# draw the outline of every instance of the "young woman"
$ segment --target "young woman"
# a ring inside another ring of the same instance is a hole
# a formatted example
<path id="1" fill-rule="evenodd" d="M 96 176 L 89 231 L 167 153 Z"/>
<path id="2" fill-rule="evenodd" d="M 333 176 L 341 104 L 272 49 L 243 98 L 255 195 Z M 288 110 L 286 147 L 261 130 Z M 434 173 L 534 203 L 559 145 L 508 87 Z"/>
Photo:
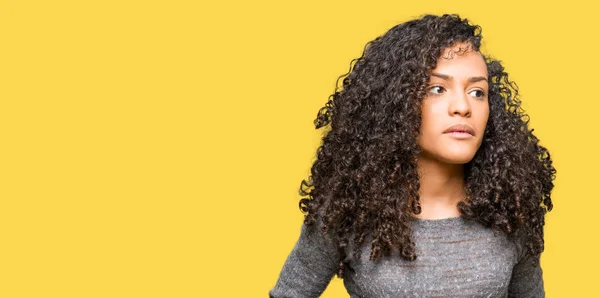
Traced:
<path id="1" fill-rule="evenodd" d="M 319 111 L 315 124 L 317 128 L 330 124 L 330 129 L 324 137 L 308 180 L 302 180 L 300 209 L 306 214 L 300 237 L 285 263 L 270 297 L 317 297 L 324 291 L 334 274 L 341 278 L 351 297 L 545 297 L 540 259 L 544 246 L 543 230 L 545 213 L 552 209 L 551 192 L 556 173 L 547 149 L 540 145 L 528 126 L 529 119 L 520 106 L 517 87 L 509 78 L 501 64 L 480 52 L 481 28 L 456 15 L 426 15 L 391 28 L 386 34 L 368 43 L 363 53 L 343 80 L 343 90 L 335 91 L 326 105 Z"/>

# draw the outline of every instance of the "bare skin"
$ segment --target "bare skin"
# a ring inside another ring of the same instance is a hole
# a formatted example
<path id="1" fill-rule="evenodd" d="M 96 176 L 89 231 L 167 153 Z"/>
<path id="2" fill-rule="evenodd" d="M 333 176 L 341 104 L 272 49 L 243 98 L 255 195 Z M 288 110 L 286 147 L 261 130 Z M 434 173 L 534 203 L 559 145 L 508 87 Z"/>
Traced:
<path id="1" fill-rule="evenodd" d="M 423 150 L 418 161 L 418 169 L 420 180 L 420 186 L 419 193 L 422 212 L 414 217 L 424 219 L 440 219 L 460 216 L 457 206 L 458 202 L 466 198 L 464 187 L 464 165 L 472 159 L 481 145 L 489 114 L 487 68 L 482 55 L 478 52 L 470 50 L 464 53 L 453 55 L 451 59 L 440 58 L 436 67 L 432 72 L 428 88 L 428 93 L 422 104 L 422 125 L 418 143 Z M 444 131 L 455 124 L 464 124 L 472 129 L 472 133 L 444 133 Z M 463 44 L 458 44 L 444 51 L 443 57 L 450 52 L 469 45 Z"/>

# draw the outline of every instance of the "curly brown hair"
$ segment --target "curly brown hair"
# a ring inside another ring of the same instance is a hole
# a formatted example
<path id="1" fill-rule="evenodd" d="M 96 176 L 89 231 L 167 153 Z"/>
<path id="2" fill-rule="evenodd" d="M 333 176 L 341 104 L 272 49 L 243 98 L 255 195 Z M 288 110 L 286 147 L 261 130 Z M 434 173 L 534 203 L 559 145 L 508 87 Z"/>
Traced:
<path id="1" fill-rule="evenodd" d="M 434 69 L 443 50 L 459 42 L 466 42 L 476 51 L 480 51 L 481 28 L 453 13 L 440 16 L 428 15 L 394 26 L 384 34 L 367 43 L 361 56 L 350 63 L 350 70 L 339 78 L 334 91 L 325 106 L 319 110 L 315 123 L 316 129 L 329 125 L 331 129 L 325 132 L 309 177 L 301 182 L 299 193 L 303 196 L 298 207 L 305 215 L 304 224 L 313 225 L 318 219 L 322 224 L 322 232 L 332 234 L 342 257 L 339 264 L 338 277 L 343 275 L 346 250 L 350 243 L 354 244 L 354 257 L 358 256 L 361 245 L 368 234 L 372 235 L 370 259 L 374 260 L 396 248 L 403 259 L 416 260 L 415 244 L 412 240 L 411 222 L 420 211 L 417 160 L 422 149 L 416 143 L 421 124 L 421 103 L 425 96 L 430 73 Z M 546 212 L 552 210 L 551 192 L 556 172 L 547 149 L 542 146 L 528 127 L 529 116 L 521 109 L 517 85 L 509 79 L 500 62 L 484 55 L 489 77 L 489 117 L 481 146 L 471 161 L 464 165 L 466 199 L 457 204 L 462 217 L 478 221 L 485 226 L 514 237 L 519 230 L 528 236 L 526 246 L 531 253 L 540 254 L 544 249 L 543 227 Z M 342 90 L 337 86 L 343 77 Z"/>

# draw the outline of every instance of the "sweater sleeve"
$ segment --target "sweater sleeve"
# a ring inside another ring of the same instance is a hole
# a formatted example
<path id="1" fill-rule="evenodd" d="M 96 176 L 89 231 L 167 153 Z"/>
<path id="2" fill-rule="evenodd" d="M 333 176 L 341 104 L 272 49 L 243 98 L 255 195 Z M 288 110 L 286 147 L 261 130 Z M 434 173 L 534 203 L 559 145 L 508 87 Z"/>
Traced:
<path id="1" fill-rule="evenodd" d="M 535 256 L 531 254 L 525 246 L 523 241 L 518 245 L 519 259 L 513 268 L 513 270 L 509 286 L 508 297 L 531 298 L 545 297 L 545 293 L 543 279 L 543 273 L 540 262 L 540 255 Z"/>
<path id="2" fill-rule="evenodd" d="M 300 236 L 284 264 L 276 284 L 269 293 L 269 298 L 298 297 L 319 297 L 326 288 L 337 270 L 339 254 L 337 248 L 330 239 L 324 237 L 318 225 L 316 224 L 309 226 L 302 224 Z"/>

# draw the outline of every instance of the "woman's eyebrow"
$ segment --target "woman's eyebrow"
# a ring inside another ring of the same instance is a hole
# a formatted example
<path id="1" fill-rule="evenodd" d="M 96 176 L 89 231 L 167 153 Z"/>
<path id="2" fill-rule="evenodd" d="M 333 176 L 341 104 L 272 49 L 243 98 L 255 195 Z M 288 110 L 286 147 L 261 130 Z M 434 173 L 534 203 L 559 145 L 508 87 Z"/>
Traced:
<path id="1" fill-rule="evenodd" d="M 453 77 L 449 75 L 437 73 L 432 73 L 431 75 L 448 81 L 452 81 L 453 79 Z M 467 80 L 472 83 L 482 81 L 488 81 L 486 77 L 478 76 L 474 77 L 471 77 Z"/>

